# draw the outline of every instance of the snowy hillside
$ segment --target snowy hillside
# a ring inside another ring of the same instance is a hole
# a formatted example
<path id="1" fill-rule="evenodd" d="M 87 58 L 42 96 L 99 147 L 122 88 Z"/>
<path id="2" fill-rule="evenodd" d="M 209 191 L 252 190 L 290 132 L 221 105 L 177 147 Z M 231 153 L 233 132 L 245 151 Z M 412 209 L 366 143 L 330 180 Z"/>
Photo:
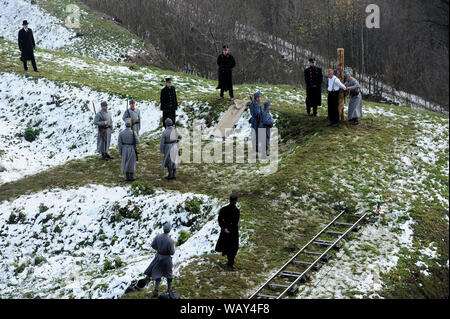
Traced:
<path id="1" fill-rule="evenodd" d="M 218 237 L 215 216 L 219 206 L 217 200 L 198 194 L 158 191 L 152 195 L 136 195 L 130 188 L 116 187 L 112 188 L 99 185 L 89 185 L 81 188 L 66 191 L 55 189 L 21 197 L 11 203 L 7 202 L 0 204 L 0 257 L 0 297 L 5 298 L 29 296 L 47 298 L 113 298 L 121 296 L 132 280 L 140 278 L 155 254 L 150 245 L 153 238 L 160 233 L 163 224 L 168 221 L 173 225 L 172 238 L 177 242 L 181 230 L 193 236 L 177 248 L 173 259 L 176 274 L 180 265 L 192 257 L 211 252 Z"/>
<path id="2" fill-rule="evenodd" d="M 69 160 L 82 158 L 96 153 L 96 137 L 97 131 L 93 123 L 94 114 L 92 102 L 96 103 L 96 112 L 100 110 L 100 102 L 104 100 L 108 101 L 113 115 L 114 129 L 112 139 L 112 145 L 117 145 L 118 134 L 124 127 L 122 116 L 126 108 L 126 100 L 104 93 L 93 91 L 86 87 L 81 89 L 61 83 L 57 83 L 42 79 L 31 81 L 25 77 L 10 73 L 1 73 L 0 82 L 0 137 L 3 153 L 0 161 L 6 170 L 0 173 L 0 184 L 62 164 Z M 142 133 L 155 130 L 159 125 L 160 112 L 155 102 L 148 102 L 138 103 L 144 119 L 142 126 Z M 25 140 L 23 135 L 27 127 L 40 130 L 39 138 L 31 143 Z"/>
<path id="3" fill-rule="evenodd" d="M 97 25 L 99 23 L 93 16 L 92 12 L 87 11 L 77 2 L 70 3 L 79 7 L 79 14 L 80 28 L 74 29 L 68 28 L 65 21 L 71 12 L 66 12 L 66 7 L 69 3 L 64 1 L 55 1 L 51 2 L 41 1 L 36 1 L 32 5 L 30 1 L 20 0 L 6 0 L 0 2 L 0 35 L 6 39 L 13 42 L 17 42 L 17 35 L 22 25 L 22 20 L 28 20 L 29 26 L 33 31 L 37 47 L 44 49 L 57 50 L 86 57 L 109 61 L 124 61 L 127 57 L 132 56 L 145 51 L 145 46 L 142 41 L 119 29 L 114 29 L 115 32 L 109 35 L 105 35 L 105 30 L 101 30 Z M 77 33 L 83 35 L 80 37 L 76 37 Z M 51 13 L 44 8 L 51 9 Z"/>
<path id="4" fill-rule="evenodd" d="M 70 39 L 75 36 L 75 31 L 67 29 L 63 24 L 63 22 L 52 16 L 44 11 L 36 5 L 30 3 L 30 1 L 20 0 L 5 0 L 0 2 L 0 35 L 8 40 L 16 42 L 18 32 L 22 26 L 22 20 L 28 20 L 30 28 L 33 30 L 36 43 L 38 47 L 55 50 L 68 45 L 72 45 L 80 39 Z"/>

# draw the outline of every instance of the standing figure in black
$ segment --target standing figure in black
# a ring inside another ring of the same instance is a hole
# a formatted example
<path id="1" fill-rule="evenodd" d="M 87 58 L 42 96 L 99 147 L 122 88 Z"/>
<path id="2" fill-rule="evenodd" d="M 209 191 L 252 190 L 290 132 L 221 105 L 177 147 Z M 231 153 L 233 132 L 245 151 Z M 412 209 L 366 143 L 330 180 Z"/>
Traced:
<path id="1" fill-rule="evenodd" d="M 318 111 L 318 107 L 322 105 L 322 100 L 321 95 L 322 91 L 323 75 L 321 68 L 317 67 L 317 62 L 315 58 L 309 59 L 310 65 L 305 71 L 304 73 L 307 90 L 307 96 L 306 101 L 307 113 L 310 117 L 311 113 L 311 109 L 313 109 L 313 116 L 317 116 Z"/>
<path id="2" fill-rule="evenodd" d="M 37 68 L 35 59 L 34 55 L 35 43 L 33 32 L 29 27 L 28 29 L 28 24 L 27 20 L 23 20 L 23 28 L 19 31 L 18 36 L 18 42 L 19 48 L 21 52 L 21 59 L 23 63 L 24 69 L 26 71 L 28 71 L 27 60 L 31 60 L 33 68 L 35 72 L 39 72 Z"/>
<path id="3" fill-rule="evenodd" d="M 161 106 L 161 110 L 163 113 L 163 120 L 162 120 L 164 128 L 166 128 L 166 118 L 170 118 L 175 126 L 176 121 L 176 111 L 178 108 L 178 103 L 177 99 L 176 90 L 172 83 L 171 78 L 166 78 L 166 86 L 162 89 L 160 99 Z"/>
<path id="4" fill-rule="evenodd" d="M 218 220 L 221 231 L 218 241 L 216 245 L 215 251 L 221 252 L 223 256 L 227 255 L 228 261 L 228 266 L 231 270 L 235 270 L 234 265 L 235 257 L 239 248 L 239 230 L 238 225 L 240 217 L 240 211 L 237 207 L 238 196 L 234 195 L 230 195 L 230 204 L 220 209 L 219 214 Z"/>
<path id="5" fill-rule="evenodd" d="M 230 96 L 230 100 L 234 100 L 233 84 L 232 75 L 232 70 L 236 64 L 234 57 L 230 53 L 229 55 L 229 50 L 228 46 L 223 46 L 223 52 L 218 58 L 217 63 L 219 67 L 218 74 L 219 72 L 219 84 L 217 89 L 220 89 L 220 97 L 222 100 L 225 91 L 229 91 Z"/>

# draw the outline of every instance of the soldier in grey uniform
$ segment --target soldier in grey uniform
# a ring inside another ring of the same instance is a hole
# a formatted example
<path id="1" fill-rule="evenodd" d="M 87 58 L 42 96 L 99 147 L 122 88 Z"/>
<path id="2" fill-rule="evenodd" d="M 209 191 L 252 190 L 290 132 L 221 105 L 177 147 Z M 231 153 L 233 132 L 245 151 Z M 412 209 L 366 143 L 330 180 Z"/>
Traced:
<path id="1" fill-rule="evenodd" d="M 94 125 L 98 126 L 97 145 L 97 152 L 102 154 L 102 160 L 109 160 L 113 159 L 109 154 L 109 150 L 111 141 L 112 125 L 113 125 L 111 113 L 108 110 L 108 105 L 105 101 L 101 103 L 101 110 L 96 115 L 94 121 Z"/>
<path id="2" fill-rule="evenodd" d="M 130 100 L 129 103 L 130 106 L 124 114 L 123 116 L 123 120 L 126 121 L 127 119 L 131 119 L 132 126 L 132 130 L 135 131 L 138 136 L 139 136 L 139 132 L 141 128 L 141 117 L 140 110 L 136 107 L 136 103 L 134 100 Z"/>
<path id="3" fill-rule="evenodd" d="M 167 279 L 168 287 L 168 292 L 170 295 L 173 277 L 173 268 L 172 257 L 175 253 L 174 241 L 169 234 L 171 230 L 170 224 L 166 223 L 163 227 L 164 234 L 161 234 L 155 237 L 151 245 L 151 247 L 157 251 L 157 253 L 153 260 L 144 273 L 147 277 L 155 281 L 155 286 L 153 294 L 154 297 L 157 297 L 162 276 Z"/>
<path id="4" fill-rule="evenodd" d="M 169 117 L 165 121 L 166 128 L 163 133 L 161 138 L 160 145 L 160 151 L 164 156 L 162 163 L 162 169 L 168 168 L 168 173 L 167 180 L 172 180 L 176 179 L 176 170 L 179 166 L 178 143 L 182 138 L 181 136 L 173 125 L 174 125 L 173 121 Z"/>
<path id="5" fill-rule="evenodd" d="M 126 129 L 122 131 L 119 135 L 118 140 L 118 147 L 119 153 L 122 159 L 121 173 L 126 175 L 126 181 L 135 181 L 135 176 L 134 178 L 136 163 L 136 145 L 140 143 L 138 135 L 133 131 L 131 129 L 132 124 L 130 119 L 125 120 Z"/>
<path id="6" fill-rule="evenodd" d="M 362 101 L 361 88 L 359 83 L 356 79 L 351 76 L 351 72 L 349 70 L 345 70 L 344 73 L 345 81 L 344 85 L 347 87 L 347 91 L 350 97 L 348 109 L 348 117 L 349 121 L 353 123 L 353 125 L 359 125 L 359 120 L 362 116 Z"/>

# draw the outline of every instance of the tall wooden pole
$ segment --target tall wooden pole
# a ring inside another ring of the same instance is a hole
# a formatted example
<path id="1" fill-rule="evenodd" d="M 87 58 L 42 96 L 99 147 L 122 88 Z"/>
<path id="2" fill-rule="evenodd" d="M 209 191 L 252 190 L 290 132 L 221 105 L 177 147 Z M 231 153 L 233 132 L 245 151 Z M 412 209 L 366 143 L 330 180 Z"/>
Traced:
<path id="1" fill-rule="evenodd" d="M 338 78 L 342 81 L 340 82 L 344 83 L 344 49 L 342 48 L 338 48 L 337 52 L 338 58 L 337 57 L 338 63 L 337 67 L 338 73 Z M 339 112 L 339 118 L 340 122 L 345 120 L 344 113 L 344 93 L 346 93 L 342 90 L 340 90 L 339 97 L 339 104 L 338 108 Z"/>

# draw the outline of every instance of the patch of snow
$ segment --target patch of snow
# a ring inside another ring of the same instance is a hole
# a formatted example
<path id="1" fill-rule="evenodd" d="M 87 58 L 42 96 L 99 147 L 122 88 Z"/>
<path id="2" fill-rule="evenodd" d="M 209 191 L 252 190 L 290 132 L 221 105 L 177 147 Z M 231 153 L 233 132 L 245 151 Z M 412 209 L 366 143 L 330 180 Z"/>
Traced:
<path id="1" fill-rule="evenodd" d="M 99 103 L 104 100 L 108 100 L 113 117 L 114 127 L 111 147 L 117 145 L 118 134 L 124 127 L 122 116 L 126 106 L 125 100 L 108 94 L 94 91 L 86 87 L 79 88 L 59 83 L 41 79 L 32 79 L 10 73 L 1 73 L 0 82 L 0 139 L 4 153 L 0 160 L 7 171 L 0 173 L 0 184 L 18 179 L 37 172 L 60 165 L 70 160 L 79 159 L 96 153 L 97 128 L 93 125 L 93 116 L 92 101 L 95 102 L 97 113 L 100 109 Z M 160 112 L 155 102 L 146 102 L 137 105 L 142 115 L 141 133 L 149 132 L 156 129 L 159 125 L 160 119 Z M 31 143 L 24 139 L 23 134 L 27 126 L 42 130 L 38 139 Z M 59 107 L 54 104 L 50 104 L 53 100 L 52 96 L 56 96 L 58 100 L 62 101 Z"/>
<path id="2" fill-rule="evenodd" d="M 22 26 L 22 20 L 28 20 L 30 28 L 33 30 L 36 46 L 41 48 L 53 50 L 76 43 L 80 39 L 69 39 L 75 35 L 74 31 L 69 30 L 63 26 L 63 22 L 43 11 L 39 6 L 32 4 L 28 1 L 20 0 L 4 0 L 0 2 L 0 34 L 6 39 L 17 43 L 18 32 Z"/>
<path id="3" fill-rule="evenodd" d="M 161 232 L 162 225 L 168 221 L 174 226 L 170 236 L 177 242 L 180 230 L 189 231 L 193 236 L 180 246 L 176 247 L 176 253 L 173 258 L 176 273 L 193 257 L 212 252 L 219 233 L 215 215 L 219 207 L 217 200 L 204 195 L 166 191 L 157 191 L 151 196 L 133 196 L 129 187 L 107 187 L 99 185 L 91 185 L 75 189 L 66 190 L 54 189 L 20 197 L 12 202 L 4 202 L 0 204 L 0 231 L 2 240 L 0 244 L 0 298 L 38 297 L 43 298 L 115 298 L 121 296 L 132 280 L 139 279 L 155 255 L 150 246 L 153 238 Z M 201 202 L 199 213 L 188 212 L 184 203 L 195 198 Z M 104 265 L 109 260 L 115 269 L 105 270 Z M 184 226 L 195 217 L 199 218 L 190 227 Z M 122 261 L 123 265 L 114 266 L 117 258 Z M 23 216 L 16 221 L 10 216 Z M 133 212 L 138 212 L 135 218 L 132 217 Z"/>

